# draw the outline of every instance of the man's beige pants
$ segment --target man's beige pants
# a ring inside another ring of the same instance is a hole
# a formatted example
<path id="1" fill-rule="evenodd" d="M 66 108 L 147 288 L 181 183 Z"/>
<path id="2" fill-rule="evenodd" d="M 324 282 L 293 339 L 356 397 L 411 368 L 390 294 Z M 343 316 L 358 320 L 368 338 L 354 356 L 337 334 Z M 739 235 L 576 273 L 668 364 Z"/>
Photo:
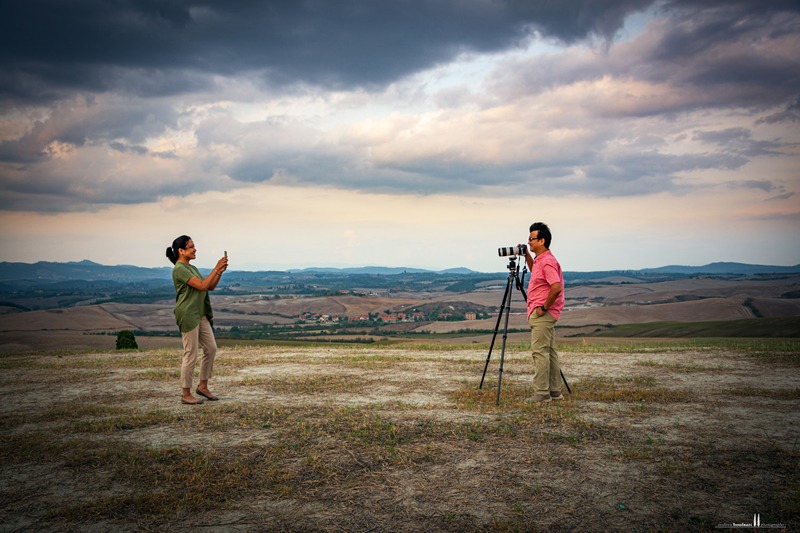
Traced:
<path id="1" fill-rule="evenodd" d="M 529 319 L 529 324 L 531 328 L 531 347 L 534 366 L 534 373 L 533 382 L 535 395 L 561 391 L 560 367 L 558 353 L 555 348 L 555 319 L 549 312 L 538 318 L 534 310 Z"/>
<path id="2" fill-rule="evenodd" d="M 184 352 L 181 370 L 181 383 L 183 388 L 191 389 L 192 385 L 193 375 L 198 355 L 199 347 L 202 346 L 203 352 L 200 362 L 200 381 L 208 380 L 212 375 L 214 361 L 217 350 L 215 339 L 211 325 L 208 320 L 208 318 L 204 316 L 197 327 L 186 333 L 182 333 L 182 337 Z"/>

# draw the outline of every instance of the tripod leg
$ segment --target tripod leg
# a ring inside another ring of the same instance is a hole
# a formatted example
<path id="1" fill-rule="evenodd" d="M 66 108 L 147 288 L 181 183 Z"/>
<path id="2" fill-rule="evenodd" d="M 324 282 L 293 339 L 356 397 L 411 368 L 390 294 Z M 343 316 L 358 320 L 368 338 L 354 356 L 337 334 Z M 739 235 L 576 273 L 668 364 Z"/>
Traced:
<path id="1" fill-rule="evenodd" d="M 498 377 L 498 383 L 496 401 L 496 405 L 499 406 L 501 387 L 505 352 L 510 312 L 511 295 L 509 292 L 509 296 L 506 301 L 504 331 L 503 331 L 501 355 Z M 513 285 L 508 285 L 510 289 Z M 508 282 L 511 283 L 511 277 Z"/>
<path id="2" fill-rule="evenodd" d="M 563 370 L 560 370 L 560 373 L 563 381 L 570 395 L 572 394 L 571 388 L 570 387 L 567 381 L 563 372 Z"/>
<path id="3" fill-rule="evenodd" d="M 507 300 L 510 300 L 511 292 L 511 278 L 508 279 L 501 305 L 500 310 L 487 356 L 482 378 L 478 389 L 482 389 L 494 344 L 497 336 L 499 327 L 506 305 Z"/>

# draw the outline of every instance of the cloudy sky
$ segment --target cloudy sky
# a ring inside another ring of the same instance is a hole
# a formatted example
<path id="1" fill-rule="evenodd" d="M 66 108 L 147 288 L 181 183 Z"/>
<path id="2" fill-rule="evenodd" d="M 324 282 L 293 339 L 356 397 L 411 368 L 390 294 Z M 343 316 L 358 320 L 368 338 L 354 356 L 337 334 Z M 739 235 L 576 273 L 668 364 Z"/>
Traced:
<path id="1" fill-rule="evenodd" d="M 70 0 L 0 1 L 0 261 L 95 261 L 99 263 L 168 266 L 163 250 L 180 234 L 192 235 L 198 247 L 197 266 L 208 267 L 227 249 L 233 270 L 376 265 L 504 271 L 496 248 L 524 242 L 531 222 L 546 221 L 554 233 L 552 249 L 566 270 L 626 269 L 729 261 L 781 265 L 800 264 L 800 7 L 796 1 L 629 0 L 536 2 L 521 0 Z"/>

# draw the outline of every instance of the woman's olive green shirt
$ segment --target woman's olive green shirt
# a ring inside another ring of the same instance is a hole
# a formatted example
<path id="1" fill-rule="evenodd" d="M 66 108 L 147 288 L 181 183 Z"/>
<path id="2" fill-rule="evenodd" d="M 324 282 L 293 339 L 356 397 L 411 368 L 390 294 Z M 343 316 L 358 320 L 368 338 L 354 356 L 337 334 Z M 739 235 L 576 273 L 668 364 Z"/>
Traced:
<path id="1" fill-rule="evenodd" d="M 172 276 L 176 292 L 176 301 L 174 313 L 181 333 L 186 333 L 198 327 L 203 316 L 207 316 L 210 321 L 213 317 L 208 291 L 200 291 L 189 286 L 188 281 L 194 276 L 201 281 L 204 279 L 197 268 L 192 265 L 178 261 L 174 266 Z"/>

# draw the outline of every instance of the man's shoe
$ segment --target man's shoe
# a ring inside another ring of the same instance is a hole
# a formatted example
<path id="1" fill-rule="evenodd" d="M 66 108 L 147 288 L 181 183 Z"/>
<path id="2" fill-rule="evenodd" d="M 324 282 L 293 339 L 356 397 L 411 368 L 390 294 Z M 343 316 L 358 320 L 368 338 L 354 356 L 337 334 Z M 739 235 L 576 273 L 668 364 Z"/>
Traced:
<path id="1" fill-rule="evenodd" d="M 550 396 L 551 400 L 563 400 L 564 396 L 561 391 L 550 391 Z"/>
<path id="2" fill-rule="evenodd" d="M 536 394 L 532 397 L 525 399 L 526 403 L 533 404 L 539 404 L 549 402 L 552 400 L 549 394 Z"/>

